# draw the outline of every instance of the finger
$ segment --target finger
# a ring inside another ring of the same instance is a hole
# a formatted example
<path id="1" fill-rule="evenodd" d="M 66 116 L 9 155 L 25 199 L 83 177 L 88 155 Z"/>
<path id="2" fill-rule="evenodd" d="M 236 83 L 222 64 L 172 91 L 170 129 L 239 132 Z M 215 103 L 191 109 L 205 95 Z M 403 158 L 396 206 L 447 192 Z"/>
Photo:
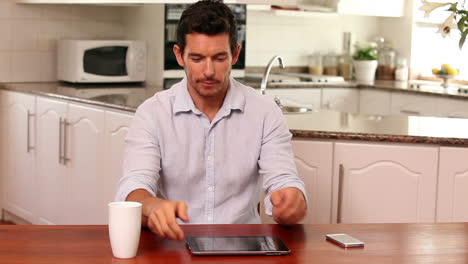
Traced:
<path id="1" fill-rule="evenodd" d="M 164 237 L 164 235 L 157 219 L 156 215 L 153 212 L 148 219 L 148 225 L 153 232 L 158 236 L 160 237 Z"/>
<path id="2" fill-rule="evenodd" d="M 189 222 L 189 218 L 187 212 L 187 206 L 185 202 L 179 202 L 177 205 L 177 215 L 181 220 L 185 222 Z"/>
<path id="3" fill-rule="evenodd" d="M 174 239 L 176 239 L 176 235 L 173 233 L 172 229 L 170 229 L 167 223 L 166 215 L 164 212 L 160 211 L 156 213 L 157 218 L 159 222 L 160 226 L 165 238 Z"/>
<path id="4" fill-rule="evenodd" d="M 184 236 L 184 232 L 183 231 L 177 222 L 174 214 L 168 211 L 166 211 L 166 219 L 168 227 L 174 235 L 174 239 L 182 240 Z"/>
<path id="5" fill-rule="evenodd" d="M 276 207 L 280 205 L 281 203 L 282 198 L 281 195 L 280 190 L 272 192 L 270 196 L 270 200 L 273 206 Z"/>

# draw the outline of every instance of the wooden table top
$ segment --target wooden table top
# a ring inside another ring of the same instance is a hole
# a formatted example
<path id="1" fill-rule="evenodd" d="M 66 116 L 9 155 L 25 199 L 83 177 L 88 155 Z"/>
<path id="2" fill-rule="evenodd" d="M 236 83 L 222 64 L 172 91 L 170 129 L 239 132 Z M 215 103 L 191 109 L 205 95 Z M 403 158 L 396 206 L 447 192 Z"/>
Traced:
<path id="1" fill-rule="evenodd" d="M 49 263 L 73 264 L 82 263 L 140 264 L 185 263 L 286 263 L 290 264 L 301 263 L 468 263 L 468 223 L 452 223 L 450 224 L 350 224 L 328 225 L 298 225 L 290 227 L 282 227 L 278 225 L 189 225 L 183 226 L 186 235 L 275 235 L 280 237 L 293 252 L 288 256 L 192 256 L 183 242 L 160 239 L 147 230 L 142 231 L 137 257 L 132 259 L 117 259 L 112 257 L 108 235 L 107 226 L 0 226 L 0 264 L 32 263 L 36 264 Z M 345 249 L 325 240 L 325 235 L 330 233 L 346 233 L 360 239 L 366 243 L 364 248 Z"/>

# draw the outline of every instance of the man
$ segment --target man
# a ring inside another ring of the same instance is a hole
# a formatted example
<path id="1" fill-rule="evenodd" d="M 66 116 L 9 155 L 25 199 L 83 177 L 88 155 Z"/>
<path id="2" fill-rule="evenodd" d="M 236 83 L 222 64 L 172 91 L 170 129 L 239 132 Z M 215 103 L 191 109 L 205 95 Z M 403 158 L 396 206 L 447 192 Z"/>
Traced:
<path id="1" fill-rule="evenodd" d="M 228 7 L 220 1 L 206 0 L 193 4 L 183 13 L 178 26 L 178 42 L 173 49 L 179 64 L 185 69 L 186 77 L 168 90 L 157 93 L 138 108 L 126 140 L 126 151 L 124 161 L 124 172 L 117 195 L 118 200 L 138 201 L 142 203 L 142 223 L 159 236 L 171 239 L 184 239 L 184 234 L 178 223 L 207 224 L 260 223 L 257 207 L 260 199 L 260 189 L 263 178 L 263 188 L 266 194 L 265 209 L 278 223 L 287 225 L 296 223 L 304 218 L 306 211 L 305 190 L 303 183 L 297 176 L 290 143 L 291 135 L 280 109 L 272 100 L 260 95 L 252 89 L 230 78 L 231 67 L 238 59 L 240 47 L 237 43 L 237 28 L 233 15 Z"/>

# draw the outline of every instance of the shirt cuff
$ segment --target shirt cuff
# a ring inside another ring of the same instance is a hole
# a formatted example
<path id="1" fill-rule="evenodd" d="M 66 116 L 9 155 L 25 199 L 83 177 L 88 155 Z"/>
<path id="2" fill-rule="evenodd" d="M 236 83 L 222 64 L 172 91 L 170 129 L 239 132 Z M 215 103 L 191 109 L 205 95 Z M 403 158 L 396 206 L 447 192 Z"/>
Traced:
<path id="1" fill-rule="evenodd" d="M 133 191 L 139 189 L 143 189 L 149 192 L 151 195 L 156 196 L 154 190 L 153 190 L 146 185 L 137 183 L 126 183 L 124 187 L 124 188 L 118 190 L 118 191 L 115 197 L 115 201 L 125 201 L 128 195 Z"/>
<path id="2" fill-rule="evenodd" d="M 271 191 L 270 193 L 265 196 L 264 201 L 265 214 L 269 216 L 272 216 L 272 209 L 273 205 L 272 205 L 270 197 L 272 192 L 282 189 L 290 187 L 292 187 L 296 188 L 302 192 L 306 204 L 306 208 L 308 208 L 308 201 L 305 190 L 303 185 L 298 183 L 299 184 L 292 183 L 287 185 L 286 185 Z"/>

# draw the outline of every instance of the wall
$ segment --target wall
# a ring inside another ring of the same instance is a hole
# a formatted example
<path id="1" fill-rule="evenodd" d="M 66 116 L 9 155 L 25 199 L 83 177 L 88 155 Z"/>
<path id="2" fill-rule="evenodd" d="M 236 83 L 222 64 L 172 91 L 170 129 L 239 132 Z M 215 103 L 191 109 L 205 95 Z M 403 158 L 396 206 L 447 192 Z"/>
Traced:
<path id="1" fill-rule="evenodd" d="M 122 15 L 124 8 L 120 7 L 109 7 L 85 5 L 35 5 L 15 4 L 14 0 L 0 0 L 0 82 L 43 82 L 56 80 L 56 40 L 63 38 L 93 38 L 102 39 L 123 37 L 123 30 Z"/>
<path id="2" fill-rule="evenodd" d="M 378 18 L 374 17 L 328 14 L 317 13 L 307 17 L 285 16 L 274 15 L 272 12 L 255 10 L 248 9 L 247 22 L 247 39 L 246 48 L 247 66 L 265 66 L 273 55 L 282 55 L 287 66 L 304 66 L 308 65 L 307 56 L 317 51 L 324 53 L 331 51 L 341 52 L 342 48 L 342 33 L 348 31 L 352 33 L 352 43 L 357 40 L 373 40 L 379 33 L 378 22 Z"/>
<path id="3" fill-rule="evenodd" d="M 164 65 L 164 60 L 163 56 L 164 52 L 164 5 L 160 4 L 151 4 L 137 7 L 130 7 L 125 10 L 124 15 L 124 33 L 126 39 L 137 39 L 146 41 L 148 57 L 147 64 L 147 83 L 153 85 L 162 85 Z"/>

